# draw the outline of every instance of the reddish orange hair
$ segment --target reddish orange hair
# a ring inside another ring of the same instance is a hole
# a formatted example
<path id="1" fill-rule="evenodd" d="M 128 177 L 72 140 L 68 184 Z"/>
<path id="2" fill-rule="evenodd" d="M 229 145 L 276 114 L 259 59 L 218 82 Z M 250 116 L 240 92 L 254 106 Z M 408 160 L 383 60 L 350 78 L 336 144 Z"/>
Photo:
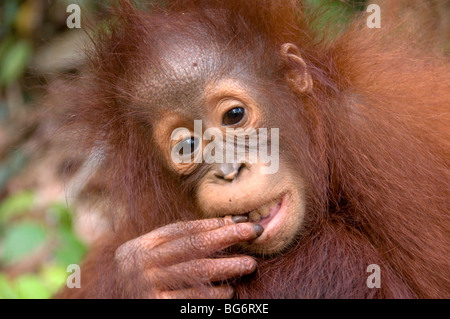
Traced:
<path id="1" fill-rule="evenodd" d="M 236 280 L 237 297 L 278 298 L 294 297 L 311 298 L 450 298 L 450 210 L 449 141 L 450 69 L 448 59 L 432 56 L 414 47 L 414 38 L 386 23 L 381 29 L 366 28 L 364 17 L 358 19 L 332 41 L 318 41 L 301 4 L 286 0 L 256 1 L 235 0 L 221 1 L 166 1 L 166 6 L 155 6 L 149 11 L 139 11 L 126 1 L 121 1 L 113 22 L 96 35 L 85 84 L 81 86 L 79 103 L 66 123 L 75 127 L 89 145 L 101 143 L 111 191 L 111 200 L 119 209 L 115 235 L 102 241 L 92 252 L 83 269 L 83 289 L 63 292 L 62 296 L 107 297 L 137 297 L 146 291 L 142 284 L 125 279 L 133 287 L 134 295 L 125 291 L 126 285 L 114 275 L 113 252 L 122 243 L 175 220 L 195 218 L 195 208 L 186 190 L 162 168 L 158 154 L 151 141 L 145 124 L 136 122 L 131 110 L 122 106 L 131 99 L 130 88 L 143 60 L 158 64 L 158 56 L 152 49 L 151 43 L 164 36 L 154 31 L 160 24 L 169 24 L 180 34 L 193 35 L 195 31 L 180 28 L 191 18 L 183 12 L 195 12 L 195 21 L 214 26 L 228 25 L 230 30 L 237 30 L 243 41 L 261 39 L 270 55 L 276 54 L 275 48 L 288 41 L 297 45 L 310 71 L 314 84 L 313 93 L 306 95 L 276 93 L 277 84 L 273 85 L 275 107 L 284 119 L 289 134 L 284 136 L 290 152 L 299 159 L 294 164 L 305 178 L 309 191 L 306 229 L 287 252 L 278 256 L 258 259 L 258 268 L 255 274 Z M 382 270 L 381 289 L 369 289 L 366 284 L 368 264 L 379 264 Z M 212 8 L 227 12 L 226 21 L 211 20 Z"/>

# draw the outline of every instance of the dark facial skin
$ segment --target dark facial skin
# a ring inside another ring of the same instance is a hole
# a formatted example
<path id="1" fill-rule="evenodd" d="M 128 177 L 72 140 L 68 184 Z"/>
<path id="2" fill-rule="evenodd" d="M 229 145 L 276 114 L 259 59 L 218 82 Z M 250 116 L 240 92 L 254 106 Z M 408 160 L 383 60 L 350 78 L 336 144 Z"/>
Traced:
<path id="1" fill-rule="evenodd" d="M 282 127 L 276 117 L 268 118 L 270 107 L 261 87 L 258 69 L 245 61 L 236 59 L 225 50 L 219 50 L 219 43 L 178 39 L 174 37 L 160 58 L 160 66 L 150 66 L 135 88 L 135 93 L 143 103 L 141 107 L 151 107 L 154 115 L 152 119 L 156 146 L 160 151 L 167 169 L 185 179 L 196 173 L 195 201 L 199 214 L 199 220 L 168 225 L 122 245 L 116 253 L 116 259 L 123 275 L 133 271 L 129 265 L 139 265 L 146 270 L 142 275 L 156 287 L 156 298 L 204 297 L 205 291 L 188 286 L 184 289 L 169 290 L 167 268 L 182 278 L 194 273 L 201 276 L 205 282 L 214 282 L 251 273 L 256 269 L 256 260 L 249 256 L 214 259 L 206 258 L 212 254 L 233 245 L 239 245 L 251 254 L 276 254 L 282 252 L 294 239 L 300 230 L 305 212 L 304 186 L 301 177 L 290 169 L 281 155 L 277 172 L 273 174 L 263 174 L 261 168 L 268 165 L 261 162 L 225 163 L 175 163 L 171 157 L 172 149 L 185 138 L 194 137 L 194 120 L 202 120 L 203 129 L 215 128 L 221 131 L 225 137 L 227 128 L 257 129 Z M 312 84 L 305 68 L 305 74 L 286 76 L 286 87 L 295 86 L 301 91 L 309 89 Z M 280 48 L 280 62 L 285 59 L 304 63 L 295 46 L 287 44 Z M 206 292 L 209 297 L 228 298 L 233 296 L 233 289 L 229 286 L 211 286 Z M 180 127 L 187 128 L 188 135 L 172 141 L 172 132 Z M 202 149 L 196 150 L 199 155 L 211 141 L 203 140 Z"/>

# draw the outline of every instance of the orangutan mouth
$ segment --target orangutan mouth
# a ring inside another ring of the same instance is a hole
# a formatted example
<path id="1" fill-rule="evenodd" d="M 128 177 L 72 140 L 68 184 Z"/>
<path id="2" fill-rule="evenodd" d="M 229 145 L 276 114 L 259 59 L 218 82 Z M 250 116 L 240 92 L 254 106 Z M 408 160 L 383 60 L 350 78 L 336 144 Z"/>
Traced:
<path id="1" fill-rule="evenodd" d="M 280 198 L 272 201 L 258 208 L 239 216 L 244 216 L 248 217 L 248 221 L 252 223 L 258 224 L 264 227 L 266 227 L 273 219 L 279 212 L 282 206 L 284 196 Z"/>

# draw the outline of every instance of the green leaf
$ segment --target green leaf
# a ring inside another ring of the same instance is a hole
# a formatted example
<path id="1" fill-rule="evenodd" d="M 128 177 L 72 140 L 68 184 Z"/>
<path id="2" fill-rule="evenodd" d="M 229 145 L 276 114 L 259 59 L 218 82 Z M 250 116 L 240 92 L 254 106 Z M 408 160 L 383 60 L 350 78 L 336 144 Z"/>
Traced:
<path id="1" fill-rule="evenodd" d="M 26 40 L 20 40 L 10 47 L 4 55 L 0 63 L 0 85 L 7 85 L 13 82 L 19 78 L 23 73 L 27 65 L 32 52 L 32 47 L 30 42 Z"/>
<path id="2" fill-rule="evenodd" d="M 47 236 L 44 227 L 36 223 L 28 222 L 21 222 L 23 223 L 14 224 L 6 229 L 2 247 L 2 252 L 1 261 L 6 264 L 12 264 L 18 261 L 38 248 L 45 242 Z"/>
<path id="3" fill-rule="evenodd" d="M 86 247 L 73 233 L 70 229 L 61 228 L 59 231 L 59 237 L 61 242 L 58 248 L 55 252 L 55 256 L 60 265 L 65 266 L 65 267 L 70 264 L 76 264 L 80 262 L 86 251 Z"/>
<path id="4" fill-rule="evenodd" d="M 18 298 L 18 294 L 14 291 L 14 289 L 8 279 L 4 275 L 0 273 L 0 299 L 16 299 Z"/>
<path id="5" fill-rule="evenodd" d="M 10 35 L 7 35 L 0 43 L 0 63 L 3 59 L 3 56 L 6 54 L 16 41 L 14 36 Z"/>
<path id="6" fill-rule="evenodd" d="M 24 191 L 19 193 L 11 195 L 4 200 L 0 204 L 0 225 L 1 225 L 9 221 L 13 217 L 22 215 L 27 212 L 33 207 L 34 203 L 34 194 L 30 191 Z"/>
<path id="7" fill-rule="evenodd" d="M 28 299 L 47 299 L 51 297 L 51 293 L 50 292 L 36 276 L 32 275 L 24 275 L 20 277 L 15 281 L 15 288 L 18 294 L 19 298 Z"/>
<path id="8" fill-rule="evenodd" d="M 66 267 L 59 266 L 55 265 L 48 265 L 43 268 L 40 274 L 40 277 L 42 282 L 52 295 L 54 294 L 65 284 L 68 273 L 66 271 Z"/>
<path id="9" fill-rule="evenodd" d="M 350 20 L 351 16 L 356 12 L 357 6 L 353 7 L 348 3 L 337 0 L 328 1 L 330 0 L 307 0 L 306 2 L 309 6 L 305 14 L 314 16 L 313 12 L 318 14 L 317 18 L 313 21 L 312 28 L 317 31 L 319 36 L 332 39 L 339 34 L 340 31 L 343 31 L 346 25 Z"/>

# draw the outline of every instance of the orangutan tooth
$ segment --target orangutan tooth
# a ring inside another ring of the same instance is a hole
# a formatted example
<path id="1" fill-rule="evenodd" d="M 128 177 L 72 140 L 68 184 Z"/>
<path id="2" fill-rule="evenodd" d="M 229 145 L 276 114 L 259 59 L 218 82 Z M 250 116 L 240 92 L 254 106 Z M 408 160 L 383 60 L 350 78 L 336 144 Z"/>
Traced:
<path id="1" fill-rule="evenodd" d="M 277 200 L 275 200 L 266 206 L 270 207 L 268 208 L 270 209 L 275 208 L 281 203 Z"/>
<path id="2" fill-rule="evenodd" d="M 262 217 L 266 217 L 269 216 L 270 212 L 270 209 L 268 205 L 266 205 L 262 206 L 258 211 L 259 213 Z"/>
<path id="3" fill-rule="evenodd" d="M 256 210 L 249 213 L 249 221 L 252 222 L 259 222 L 261 220 L 261 216 Z"/>

